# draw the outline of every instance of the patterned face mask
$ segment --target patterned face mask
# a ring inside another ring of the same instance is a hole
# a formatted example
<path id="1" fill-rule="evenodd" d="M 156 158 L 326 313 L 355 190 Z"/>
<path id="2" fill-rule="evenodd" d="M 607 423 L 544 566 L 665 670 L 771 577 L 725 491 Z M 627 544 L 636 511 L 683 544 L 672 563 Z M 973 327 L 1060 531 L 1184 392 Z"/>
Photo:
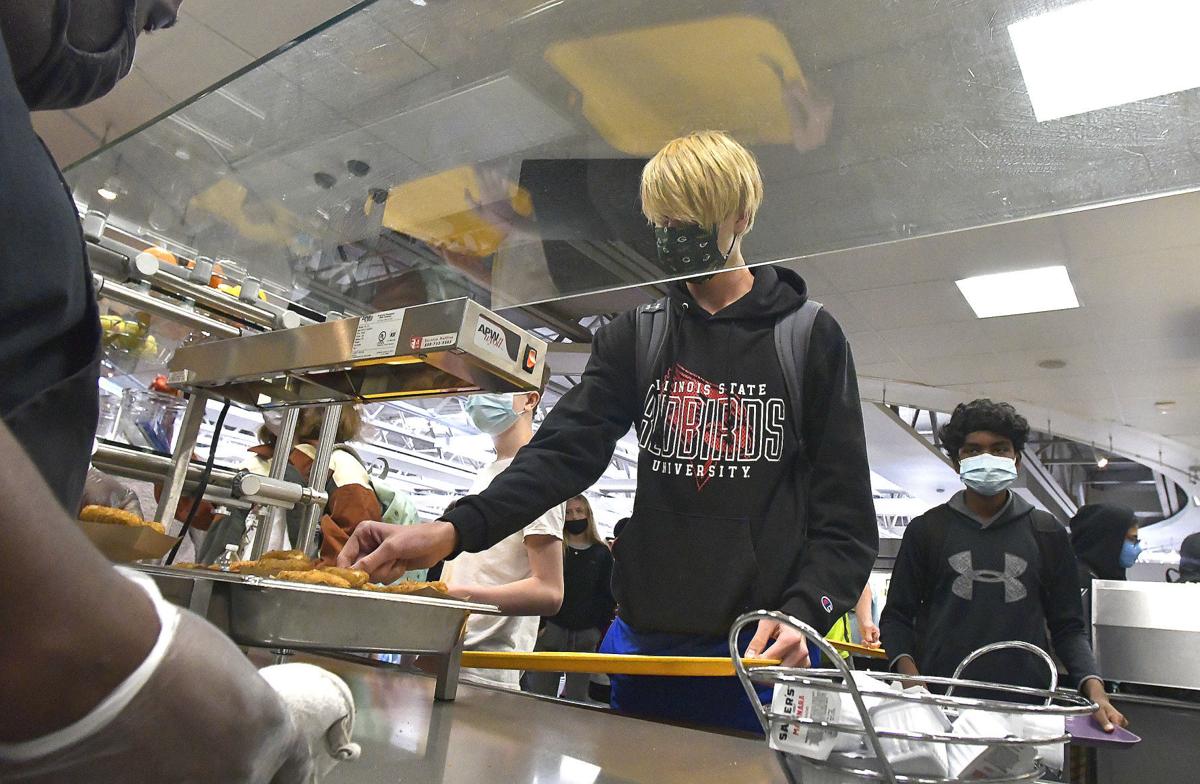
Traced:
<path id="1" fill-rule="evenodd" d="M 694 278 L 695 282 L 705 283 L 726 263 L 737 239 L 736 234 L 727 252 L 722 253 L 719 247 L 717 226 L 706 227 L 694 224 L 686 224 L 678 227 L 660 226 L 655 227 L 658 259 L 662 267 L 673 276 L 694 273 L 710 273 Z"/>

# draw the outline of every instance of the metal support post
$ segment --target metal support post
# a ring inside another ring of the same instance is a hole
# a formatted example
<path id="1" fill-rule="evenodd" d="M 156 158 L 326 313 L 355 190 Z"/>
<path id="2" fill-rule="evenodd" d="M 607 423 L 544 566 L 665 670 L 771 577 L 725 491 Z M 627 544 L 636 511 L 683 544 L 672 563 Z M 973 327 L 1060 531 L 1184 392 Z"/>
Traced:
<path id="1" fill-rule="evenodd" d="M 155 520 L 163 524 L 168 530 L 182 495 L 185 481 L 207 406 L 208 397 L 204 393 L 194 392 L 190 396 L 181 425 L 176 445 L 172 455 L 170 468 L 165 481 L 155 515 Z M 220 434 L 214 434 L 215 439 Z"/>
<path id="2" fill-rule="evenodd" d="M 313 490 L 323 493 L 328 481 L 330 463 L 340 421 L 342 406 L 336 404 L 325 407 L 316 453 L 310 472 L 309 485 Z M 304 510 L 298 540 L 293 545 L 310 557 L 315 554 L 315 534 L 325 506 L 325 502 L 315 501 Z"/>
<path id="3" fill-rule="evenodd" d="M 269 476 L 273 479 L 282 480 L 286 472 L 294 442 L 299 413 L 299 408 L 290 408 L 285 411 L 277 438 Z M 251 560 L 258 560 L 265 551 L 272 534 L 277 528 L 286 524 L 286 510 L 272 507 L 261 518 L 255 531 L 250 556 Z"/>

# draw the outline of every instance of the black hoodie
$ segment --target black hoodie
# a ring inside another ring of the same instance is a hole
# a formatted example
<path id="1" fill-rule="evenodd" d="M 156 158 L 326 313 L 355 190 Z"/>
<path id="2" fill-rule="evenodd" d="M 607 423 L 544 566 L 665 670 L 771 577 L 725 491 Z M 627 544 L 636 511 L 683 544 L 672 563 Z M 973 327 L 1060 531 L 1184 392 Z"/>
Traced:
<path id="1" fill-rule="evenodd" d="M 1090 633 L 1092 618 L 1091 613 L 1092 595 L 1091 584 L 1093 579 L 1126 580 L 1126 570 L 1118 563 L 1128 529 L 1135 524 L 1134 510 L 1123 506 L 1103 504 L 1090 504 L 1080 507 L 1071 521 L 1071 543 L 1077 559 L 1083 613 L 1086 626 Z"/>
<path id="2" fill-rule="evenodd" d="M 1010 492 L 1010 501 L 996 519 L 983 524 L 969 513 L 960 494 L 914 519 L 905 530 L 880 621 L 881 641 L 893 663 L 903 655 L 912 657 L 922 675 L 950 677 L 967 654 L 990 643 L 1013 640 L 1026 642 L 1056 653 L 1068 671 L 1067 685 L 1074 688 L 1098 674 L 1083 618 L 1076 566 L 1066 530 L 1049 514 L 1034 509 L 1027 501 Z M 1046 665 L 1022 651 L 1003 651 L 982 657 L 962 674 L 969 679 L 1041 688 L 1049 686 Z"/>
<path id="3" fill-rule="evenodd" d="M 671 318 L 663 366 L 648 389 L 637 388 L 635 311 L 626 312 L 597 333 L 583 380 L 563 397 L 510 467 L 480 495 L 464 498 L 445 518 L 456 526 L 461 550 L 481 551 L 514 532 L 552 506 L 589 488 L 605 471 L 617 441 L 635 424 L 639 438 L 638 488 L 632 518 L 614 546 L 614 590 L 623 620 L 637 631 L 724 635 L 739 613 L 753 608 L 781 609 L 824 631 L 856 602 L 874 561 L 878 544 L 856 379 L 849 347 L 835 318 L 821 310 L 814 324 L 804 381 L 803 452 L 791 426 L 789 403 L 774 343 L 774 322 L 806 301 L 805 283 L 785 268 L 757 267 L 751 292 L 713 316 L 702 310 L 682 283 L 671 285 Z"/>

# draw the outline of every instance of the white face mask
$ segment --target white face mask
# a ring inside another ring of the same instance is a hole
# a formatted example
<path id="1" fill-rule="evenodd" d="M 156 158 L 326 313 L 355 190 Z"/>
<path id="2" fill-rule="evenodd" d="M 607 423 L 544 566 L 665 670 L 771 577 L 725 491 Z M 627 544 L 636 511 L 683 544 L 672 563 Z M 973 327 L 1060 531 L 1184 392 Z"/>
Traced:
<path id="1" fill-rule="evenodd" d="M 285 414 L 284 409 L 271 409 L 263 412 L 263 416 L 264 424 L 267 430 L 277 437 L 279 436 L 283 419 Z"/>
<path id="2" fill-rule="evenodd" d="M 990 497 L 1000 494 L 1014 482 L 1018 474 L 1014 458 L 1000 457 L 986 453 L 960 460 L 960 477 L 965 485 L 981 495 Z"/>

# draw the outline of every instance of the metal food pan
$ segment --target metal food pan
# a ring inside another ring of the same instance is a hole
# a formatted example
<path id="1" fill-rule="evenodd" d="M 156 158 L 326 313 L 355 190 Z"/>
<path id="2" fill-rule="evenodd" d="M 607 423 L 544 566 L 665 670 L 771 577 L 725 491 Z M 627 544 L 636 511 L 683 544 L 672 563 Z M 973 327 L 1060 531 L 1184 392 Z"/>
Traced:
<path id="1" fill-rule="evenodd" d="M 452 599 L 351 590 L 211 571 L 140 565 L 136 568 L 154 579 L 167 600 L 201 613 L 241 645 L 302 650 L 334 650 L 364 652 L 445 653 L 455 647 L 469 613 L 498 614 L 498 607 Z"/>
<path id="2" fill-rule="evenodd" d="M 240 583 L 229 584 L 230 598 L 229 636 L 240 644 L 299 650 L 328 649 L 362 652 L 399 652 L 419 654 L 445 653 L 456 646 L 470 612 L 497 614 L 497 607 L 449 599 L 350 590 L 269 579 L 247 578 Z"/>

